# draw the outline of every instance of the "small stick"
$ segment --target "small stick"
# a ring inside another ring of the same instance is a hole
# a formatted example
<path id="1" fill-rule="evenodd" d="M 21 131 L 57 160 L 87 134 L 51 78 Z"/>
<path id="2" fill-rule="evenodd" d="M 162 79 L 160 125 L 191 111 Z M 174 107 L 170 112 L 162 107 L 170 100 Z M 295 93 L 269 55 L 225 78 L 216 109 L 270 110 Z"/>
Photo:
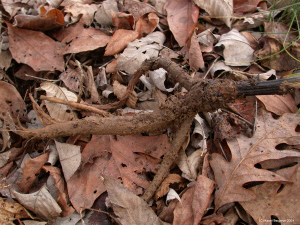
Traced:
<path id="1" fill-rule="evenodd" d="M 98 109 L 91 106 L 86 105 L 79 103 L 67 101 L 54 97 L 49 97 L 42 95 L 40 97 L 41 100 L 45 100 L 50 101 L 56 103 L 67 105 L 72 107 L 86 111 L 92 112 L 103 116 L 105 117 L 109 117 L 112 116 L 111 114 L 103 110 Z"/>

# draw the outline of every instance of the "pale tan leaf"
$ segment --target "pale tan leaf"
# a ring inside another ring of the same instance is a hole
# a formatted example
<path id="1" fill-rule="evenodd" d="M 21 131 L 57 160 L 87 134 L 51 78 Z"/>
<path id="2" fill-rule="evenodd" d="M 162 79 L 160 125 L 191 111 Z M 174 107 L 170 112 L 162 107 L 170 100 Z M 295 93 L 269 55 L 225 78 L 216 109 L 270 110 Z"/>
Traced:
<path id="1" fill-rule="evenodd" d="M 102 2 L 102 3 L 95 14 L 95 19 L 100 25 L 104 26 L 108 26 L 112 25 L 112 11 L 115 13 L 119 12 L 118 11 L 118 6 L 116 0 L 106 0 Z"/>
<path id="2" fill-rule="evenodd" d="M 68 181 L 71 177 L 76 171 L 80 165 L 81 161 L 81 157 L 80 146 L 68 144 L 66 143 L 61 143 L 57 141 L 55 141 L 55 142 L 59 156 L 63 171 L 66 181 Z"/>
<path id="3" fill-rule="evenodd" d="M 172 92 L 178 85 L 177 83 L 173 88 L 166 88 L 164 83 L 165 83 L 167 71 L 162 68 L 160 68 L 154 71 L 149 71 L 149 76 L 155 87 L 162 91 L 168 92 Z"/>
<path id="4" fill-rule="evenodd" d="M 65 13 L 70 13 L 71 17 L 73 22 L 81 20 L 80 21 L 85 25 L 90 26 L 92 22 L 94 17 L 94 13 L 97 11 L 98 7 L 98 5 L 94 4 L 87 4 L 79 3 L 75 3 L 75 4 L 65 7 L 64 10 Z"/>
<path id="5" fill-rule="evenodd" d="M 104 175 L 104 184 L 106 188 L 108 193 L 109 199 L 112 204 L 114 212 L 119 218 L 120 223 L 123 225 L 134 225 L 149 224 L 149 220 L 154 225 L 162 225 L 163 223 L 145 201 L 131 192 L 125 187 L 120 183 Z"/>
<path id="6" fill-rule="evenodd" d="M 145 37 L 138 40 L 132 41 L 134 42 L 129 43 L 127 47 L 122 54 L 118 57 L 116 69 L 121 70 L 127 72 L 131 77 L 135 71 L 139 69 L 144 60 L 148 59 L 152 57 L 157 57 L 159 53 L 159 50 L 161 50 L 163 44 L 166 39 L 165 35 L 161 32 L 153 32 Z"/>
<path id="7" fill-rule="evenodd" d="M 178 194 L 174 189 L 170 188 L 169 192 L 168 193 L 166 198 L 166 202 L 176 199 L 180 202 L 181 202 L 181 200 Z"/>
<path id="8" fill-rule="evenodd" d="M 239 138 L 227 140 L 227 144 L 231 151 L 232 158 L 229 163 L 219 154 L 213 153 L 211 157 L 210 164 L 214 172 L 216 182 L 218 187 L 215 194 L 215 201 L 216 209 L 219 209 L 229 203 L 236 202 L 241 202 L 254 200 L 256 197 L 255 193 L 250 190 L 243 187 L 244 184 L 251 182 L 267 181 L 278 182 L 282 181 L 284 182 L 288 181 L 286 178 L 268 170 L 255 168 L 257 167 L 254 166 L 266 160 L 276 160 L 288 157 L 300 157 L 300 153 L 292 150 L 276 150 L 281 143 L 289 147 L 288 149 L 293 149 L 293 146 L 300 144 L 300 135 L 296 128 L 300 121 L 300 115 L 290 114 L 285 114 L 277 120 L 272 117 L 271 114 L 262 109 L 261 110 L 257 118 L 256 131 L 252 139 L 242 135 Z"/>
<path id="9" fill-rule="evenodd" d="M 7 50 L 5 51 L 2 50 L 0 53 L 0 68 L 3 69 L 7 70 L 10 66 L 11 64 L 12 56 L 10 52 L 10 51 Z"/>
<path id="10" fill-rule="evenodd" d="M 45 185 L 38 191 L 30 194 L 22 194 L 15 191 L 13 191 L 14 196 L 15 196 L 20 203 L 26 208 L 30 210 L 44 218 L 48 220 L 53 221 L 59 216 L 62 210 L 61 209 L 57 203 L 48 191 Z"/>
<path id="11" fill-rule="evenodd" d="M 73 111 L 72 107 L 65 105 L 46 101 L 45 100 L 47 109 L 51 117 L 61 121 L 68 121 L 75 120 L 77 117 L 75 113 Z M 77 101 L 77 97 L 74 93 L 69 91 L 65 88 L 62 88 L 53 83 L 49 82 L 45 82 L 41 83 L 40 88 L 46 91 L 46 96 L 49 97 L 55 97 L 64 100 L 76 102 Z"/>
<path id="12" fill-rule="evenodd" d="M 223 55 L 225 59 L 225 64 L 231 66 L 249 66 L 252 61 L 254 60 L 254 56 L 253 54 L 254 50 L 251 47 L 249 42 L 245 36 L 239 33 L 240 32 L 236 29 L 232 29 L 230 32 L 223 34 L 220 38 L 219 42 L 215 45 L 216 47 L 224 45 L 225 47 L 224 52 L 223 50 Z"/>
<path id="13" fill-rule="evenodd" d="M 206 1 L 198 0 L 194 0 L 195 4 L 206 11 L 211 17 L 217 18 L 224 22 L 228 27 L 231 27 L 231 18 L 233 15 L 233 0 L 214 0 Z"/>

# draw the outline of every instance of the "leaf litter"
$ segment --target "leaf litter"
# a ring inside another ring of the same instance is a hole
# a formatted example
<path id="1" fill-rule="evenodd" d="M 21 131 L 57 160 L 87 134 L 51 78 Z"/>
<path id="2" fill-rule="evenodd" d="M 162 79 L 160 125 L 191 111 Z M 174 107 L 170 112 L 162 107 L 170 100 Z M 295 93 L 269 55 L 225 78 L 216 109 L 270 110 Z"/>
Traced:
<path id="1" fill-rule="evenodd" d="M 7 224 L 25 223 L 81 224 L 145 224 L 200 224 L 259 223 L 263 219 L 268 225 L 277 220 L 284 224 L 300 224 L 298 192 L 299 187 L 299 130 L 298 95 L 263 95 L 236 100 L 229 105 L 231 112 L 198 113 L 187 136 L 181 145 L 178 157 L 157 189 L 150 206 L 140 197 L 154 181 L 163 158 L 171 148 L 178 124 L 171 124 L 167 130 L 161 129 L 137 135 L 91 135 L 83 134 L 46 140 L 27 140 L 13 132 L 20 127 L 37 129 L 47 125 L 79 120 L 94 115 L 87 107 L 95 107 L 101 110 L 103 105 L 121 101 L 131 88 L 130 97 L 124 102 L 128 108 L 121 107 L 106 113 L 106 117 L 124 116 L 131 119 L 140 114 L 147 116 L 160 109 L 168 108 L 167 99 L 177 100 L 189 93 L 162 68 L 147 72 L 130 88 L 130 82 L 145 60 L 157 57 L 171 59 L 187 72 L 193 80 L 227 78 L 237 80 L 263 80 L 280 79 L 290 73 L 296 75 L 299 64 L 299 35 L 296 27 L 279 21 L 275 14 L 267 10 L 267 3 L 262 1 L 217 0 L 209 1 L 186 0 L 126 1 L 107 0 L 99 2 L 83 1 L 12 2 L 3 0 L 2 25 L 0 100 L 2 106 L 0 112 L 1 138 L 0 171 L 1 215 Z M 42 95 L 82 105 L 81 109 L 48 100 L 39 100 Z M 257 29 L 263 29 L 265 34 L 258 33 Z M 61 132 L 54 129 L 52 133 Z M 74 132 L 78 127 L 74 124 Z"/>

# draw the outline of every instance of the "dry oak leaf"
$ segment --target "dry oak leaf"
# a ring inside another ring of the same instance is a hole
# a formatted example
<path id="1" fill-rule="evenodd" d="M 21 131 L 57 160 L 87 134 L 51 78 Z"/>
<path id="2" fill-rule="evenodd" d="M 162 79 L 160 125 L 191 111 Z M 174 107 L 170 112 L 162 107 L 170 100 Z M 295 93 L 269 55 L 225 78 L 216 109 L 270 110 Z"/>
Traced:
<path id="1" fill-rule="evenodd" d="M 37 31 L 28 30 L 12 26 L 11 24 L 7 23 L 8 28 L 9 40 L 9 49 L 14 59 L 19 63 L 23 63 L 28 65 L 36 71 L 53 71 L 57 70 L 62 71 L 64 70 L 64 60 L 59 48 L 56 42 L 48 36 L 41 32 Z"/>
<path id="2" fill-rule="evenodd" d="M 119 224 L 126 225 L 137 225 L 144 224 L 161 225 L 166 224 L 161 221 L 147 203 L 138 196 L 137 196 L 126 188 L 125 186 L 111 178 L 107 176 L 103 175 L 102 179 L 104 180 L 104 185 L 107 190 L 110 203 L 111 202 L 114 212 L 118 217 Z"/>
<path id="3" fill-rule="evenodd" d="M 194 26 L 197 22 L 198 21 L 199 9 L 192 0 L 170 0 L 165 4 L 165 8 L 167 12 L 167 19 L 170 29 L 174 36 L 176 40 L 181 47 L 185 45 L 188 39 L 188 38 L 192 33 Z"/>
<path id="4" fill-rule="evenodd" d="M 287 145 L 293 149 L 293 145 L 300 145 L 300 134 L 299 129 L 300 115 L 290 114 L 285 114 L 277 120 L 273 118 L 271 114 L 262 109 L 261 110 L 257 119 L 256 132 L 252 138 L 248 138 L 242 135 L 235 139 L 231 139 L 227 140 L 228 147 L 230 148 L 232 157 L 228 163 L 220 154 L 214 153 L 211 155 L 210 164 L 213 169 L 217 186 L 215 194 L 215 205 L 217 210 L 229 203 L 251 201 L 256 198 L 256 194 L 252 191 L 243 187 L 244 184 L 252 182 L 266 181 L 279 182 L 288 182 L 286 178 L 268 170 L 255 168 L 255 165 L 266 160 L 271 160 L 280 159 L 288 157 L 300 157 L 300 153 L 292 150 L 277 150 L 276 147 L 281 144 Z M 217 211 L 222 213 L 222 210 Z"/>
<path id="5" fill-rule="evenodd" d="M 281 225 L 300 224 L 300 197 L 299 193 L 300 183 L 300 169 L 299 165 L 295 165 L 296 168 L 284 168 L 276 172 L 281 175 L 286 175 L 284 174 L 290 172 L 286 170 L 293 170 L 294 172 L 291 177 L 289 181 L 293 183 L 286 183 L 282 188 L 282 183 L 276 182 L 267 182 L 249 189 L 257 194 L 257 198 L 253 201 L 241 202 L 241 204 L 246 211 L 252 216 L 256 223 L 263 222 L 267 225 L 272 225 L 271 217 L 275 216 L 281 221 Z"/>
<path id="6" fill-rule="evenodd" d="M 82 153 L 82 165 L 67 182 L 68 192 L 73 206 L 78 212 L 82 209 L 91 207 L 93 203 L 105 190 L 100 174 L 104 174 L 116 180 L 121 179 L 124 185 L 129 189 L 137 194 L 142 194 L 142 188 L 147 188 L 150 183 L 147 178 L 147 173 L 156 173 L 158 168 L 158 162 L 160 161 L 160 157 L 168 151 L 170 145 L 168 142 L 166 135 L 152 136 L 139 136 L 131 135 L 125 136 L 93 135 L 91 141 L 87 144 Z"/>

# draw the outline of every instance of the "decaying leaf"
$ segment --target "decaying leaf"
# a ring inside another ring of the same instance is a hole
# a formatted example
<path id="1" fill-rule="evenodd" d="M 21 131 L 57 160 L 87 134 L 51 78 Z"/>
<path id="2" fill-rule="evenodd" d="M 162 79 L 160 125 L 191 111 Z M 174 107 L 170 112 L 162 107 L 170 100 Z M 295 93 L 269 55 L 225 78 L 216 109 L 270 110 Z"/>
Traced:
<path id="1" fill-rule="evenodd" d="M 56 38 L 61 39 L 61 43 L 66 44 L 62 51 L 62 54 L 75 53 L 94 50 L 101 47 L 105 47 L 107 44 L 111 39 L 111 37 L 105 33 L 92 27 L 86 28 L 84 28 L 83 24 L 79 23 L 76 24 L 71 26 L 65 29 L 65 30 Z"/>
<path id="2" fill-rule="evenodd" d="M 144 16 L 140 17 L 136 24 L 135 29 L 139 34 L 138 38 L 144 37 L 145 36 L 153 32 L 157 26 L 159 22 L 159 17 L 154 13 L 150 13 L 147 15 L 146 13 Z"/>
<path id="3" fill-rule="evenodd" d="M 60 169 L 58 167 L 50 166 L 43 166 L 43 169 L 47 172 L 49 172 L 51 176 L 52 176 L 55 182 L 55 186 L 57 189 L 57 199 L 56 197 L 57 202 L 61 208 L 62 209 L 61 216 L 64 217 L 65 217 L 72 214 L 75 211 L 73 207 L 71 207 L 68 203 L 68 195 L 66 186 L 65 181 Z"/>
<path id="4" fill-rule="evenodd" d="M 94 4 L 84 4 L 80 2 L 76 2 L 76 3 L 65 7 L 64 10 L 65 13 L 69 13 L 71 18 L 72 23 L 73 22 L 76 22 L 80 20 L 84 25 L 90 26 L 92 22 L 94 17 L 94 13 L 97 11 L 98 7 L 98 5 Z"/>
<path id="5" fill-rule="evenodd" d="M 117 13 L 118 11 L 118 6 L 116 0 L 105 0 L 107 1 L 103 1 L 102 3 L 95 14 L 95 20 L 100 24 L 103 26 L 110 26 L 112 23 L 112 12 Z"/>
<path id="6" fill-rule="evenodd" d="M 240 32 L 236 29 L 232 29 L 230 32 L 223 34 L 220 38 L 219 42 L 215 45 L 216 47 L 221 46 L 223 45 L 225 48 L 223 52 L 223 55 L 225 59 L 225 63 L 226 65 L 235 66 L 249 66 L 251 62 L 252 62 L 254 58 L 253 54 L 254 50 L 251 47 L 249 42 L 245 36 L 239 33 Z"/>
<path id="7" fill-rule="evenodd" d="M 250 190 L 243 187 L 244 184 L 251 182 L 265 181 L 280 182 L 287 182 L 288 179 L 268 170 L 255 168 L 255 165 L 263 161 L 271 159 L 281 159 L 287 157 L 300 157 L 300 153 L 292 150 L 277 150 L 277 146 L 283 143 L 289 146 L 293 149 L 293 145 L 300 144 L 300 134 L 296 130 L 300 120 L 299 115 L 291 114 L 285 114 L 280 118 L 276 120 L 268 113 L 262 109 L 257 118 L 256 132 L 252 138 L 248 138 L 242 135 L 235 139 L 231 139 L 227 140 L 228 147 L 230 148 L 232 157 L 228 163 L 221 155 L 214 153 L 211 156 L 210 164 L 214 172 L 217 185 L 215 203 L 217 210 L 229 203 L 251 201 L 256 198 L 256 194 Z"/>
<path id="8" fill-rule="evenodd" d="M 299 196 L 300 180 L 300 169 L 298 165 L 293 168 L 286 168 L 278 171 L 276 173 L 284 176 L 287 170 L 293 170 L 294 172 L 290 180 L 288 180 L 292 183 L 287 183 L 283 184 L 278 182 L 266 182 L 263 184 L 250 188 L 257 196 L 255 200 L 246 202 L 241 202 L 241 204 L 246 211 L 252 216 L 256 223 L 263 222 L 268 225 L 272 225 L 272 216 L 274 216 L 280 221 L 282 225 L 296 224 L 300 224 L 300 200 Z"/>
<path id="9" fill-rule="evenodd" d="M 11 24 L 7 23 L 8 28 L 9 40 L 9 48 L 13 57 L 17 62 L 26 64 L 33 68 L 36 71 L 54 71 L 56 70 L 63 71 L 64 67 L 64 60 L 61 54 L 57 43 L 52 39 L 50 37 L 39 31 L 28 30 L 12 26 Z"/>
<path id="10" fill-rule="evenodd" d="M 73 111 L 72 107 L 65 105 L 46 101 L 45 100 L 47 109 L 51 117 L 57 120 L 64 121 L 68 121 L 75 120 L 77 117 L 75 113 Z M 46 91 L 46 95 L 49 97 L 55 97 L 60 99 L 65 100 L 76 102 L 77 101 L 77 97 L 74 93 L 69 91 L 65 88 L 62 88 L 53 83 L 49 82 L 45 82 L 41 83 L 40 88 Z"/>
<path id="11" fill-rule="evenodd" d="M 104 183 L 106 189 L 107 189 L 109 200 L 111 202 L 114 212 L 118 217 L 119 222 L 124 225 L 129 225 L 148 224 L 151 220 L 151 224 L 156 225 L 162 225 L 163 223 L 156 215 L 152 209 L 148 205 L 145 201 L 128 190 L 128 189 L 118 182 L 112 179 L 107 176 L 103 175 Z"/>
<path id="12" fill-rule="evenodd" d="M 145 3 L 147 2 L 142 2 L 138 0 L 124 0 L 122 8 L 122 11 L 129 11 L 134 17 L 135 21 L 139 21 L 138 20 L 141 16 L 146 14 L 149 13 L 153 12 L 154 13 L 158 11 L 154 7 L 149 4 Z"/>
<path id="13" fill-rule="evenodd" d="M 197 225 L 195 224 L 200 224 L 201 219 L 206 212 L 206 210 L 211 202 L 210 199 L 215 187 L 215 182 L 204 176 L 200 175 L 197 179 L 196 184 L 190 188 L 183 194 L 181 198 L 181 202 L 177 202 L 174 212 L 174 218 L 173 225 L 192 224 Z"/>
<path id="14" fill-rule="evenodd" d="M 73 145 L 65 143 L 61 143 L 57 141 L 55 141 L 55 142 L 59 156 L 63 171 L 66 181 L 68 181 L 74 173 L 75 173 L 79 166 L 81 161 L 80 146 Z"/>
<path id="15" fill-rule="evenodd" d="M 189 37 L 192 33 L 193 32 L 193 28 L 198 19 L 199 13 L 199 9 L 194 3 L 192 0 L 171 0 L 166 2 L 165 7 L 165 8 L 167 12 L 167 18 L 170 30 L 171 30 L 176 40 L 180 46 L 184 46 L 187 42 Z"/>
<path id="16" fill-rule="evenodd" d="M 26 162 L 24 167 L 23 168 L 23 178 L 20 182 L 16 182 L 19 186 L 23 193 L 28 193 L 31 187 L 37 178 L 41 170 L 43 165 L 47 162 L 49 154 L 50 153 L 45 153 L 47 154 L 43 154 L 33 159 L 30 159 Z"/>
<path id="17" fill-rule="evenodd" d="M 18 203 L 15 203 L 5 202 L 3 198 L 0 198 L 0 206 L 1 204 L 0 211 L 0 223 L 4 225 L 11 225 L 15 224 L 12 222 L 18 219 L 29 218 L 33 219 L 33 217 L 23 206 Z"/>
<path id="18" fill-rule="evenodd" d="M 30 194 L 22 194 L 15 191 L 13 191 L 13 193 L 17 199 L 23 206 L 44 218 L 48 220 L 53 221 L 59 216 L 62 210 L 61 209 L 57 203 L 48 191 L 45 185 L 38 191 Z"/>
<path id="19" fill-rule="evenodd" d="M 24 101 L 23 100 L 21 96 L 17 90 L 14 86 L 6 82 L 2 81 L 0 81 L 0 106 L 1 104 L 0 111 L 0 117 L 3 121 L 4 119 L 6 114 L 8 111 L 16 123 L 18 118 L 20 118 L 18 119 L 25 117 L 26 110 Z"/>
<path id="20" fill-rule="evenodd" d="M 132 41 L 134 42 L 129 43 L 127 47 L 122 54 L 118 57 L 116 69 L 118 70 L 122 70 L 126 72 L 131 76 L 132 76 L 134 72 L 139 69 L 144 60 L 148 59 L 152 57 L 157 57 L 159 53 L 159 50 L 161 50 L 163 44 L 166 39 L 165 35 L 161 32 L 153 32 L 145 37 L 138 40 Z"/>
<path id="21" fill-rule="evenodd" d="M 45 31 L 63 27 L 64 21 L 63 13 L 60 10 L 56 9 L 49 10 L 48 13 L 44 7 L 41 7 L 40 11 L 42 11 L 41 15 L 37 16 L 29 15 L 23 15 L 19 14 L 14 17 L 15 21 L 14 20 L 14 25 L 21 28 L 39 31 Z"/>
<path id="22" fill-rule="evenodd" d="M 121 99 L 124 95 L 126 93 L 127 87 L 121 84 L 116 80 L 115 80 L 113 84 L 113 90 L 114 94 L 119 98 L 117 99 Z M 136 103 L 138 99 L 138 96 L 136 92 L 134 90 L 130 95 L 126 102 L 127 107 L 136 108 Z"/>
<path id="23" fill-rule="evenodd" d="M 205 67 L 203 58 L 200 46 L 196 35 L 194 31 L 191 37 L 188 46 L 188 53 L 189 63 L 193 71 L 198 71 L 200 67 L 203 71 Z"/>
<path id="24" fill-rule="evenodd" d="M 123 49 L 127 47 L 128 43 L 132 42 L 134 40 L 138 37 L 139 33 L 136 31 L 130 30 L 118 29 L 113 35 L 110 41 L 109 41 L 105 50 L 104 56 L 114 55 L 115 54 L 120 53 Z"/>
<path id="25" fill-rule="evenodd" d="M 164 180 L 161 184 L 159 188 L 155 194 L 155 200 L 156 200 L 164 196 L 169 192 L 170 188 L 170 184 L 178 183 L 182 183 L 183 181 L 182 177 L 180 175 L 176 174 L 169 174 Z"/>
<path id="26" fill-rule="evenodd" d="M 283 96 L 277 95 L 262 95 L 256 96 L 265 106 L 267 110 L 274 113 L 278 115 L 282 115 L 285 113 L 296 113 L 298 110 L 297 106 L 294 99 L 293 98 L 290 94 L 288 94 Z"/>
<path id="27" fill-rule="evenodd" d="M 194 0 L 195 4 L 206 11 L 211 17 L 219 19 L 225 23 L 228 27 L 231 27 L 231 16 L 233 16 L 233 0 L 214 0 L 206 1 L 198 0 Z"/>
<path id="28" fill-rule="evenodd" d="M 82 153 L 82 160 L 83 164 L 80 170 L 77 170 L 75 174 L 67 181 L 68 191 L 72 204 L 78 212 L 84 208 L 90 208 L 93 204 L 93 203 L 105 190 L 100 174 L 104 174 L 116 180 L 121 179 L 124 185 L 131 191 L 137 194 L 142 194 L 142 188 L 146 188 L 149 186 L 149 182 L 147 178 L 147 173 L 152 172 L 154 175 L 157 171 L 159 159 L 168 150 L 170 145 L 168 142 L 166 135 L 152 136 L 137 136 L 133 135 L 123 136 L 113 136 L 105 135 L 101 136 L 93 135 L 91 141 L 87 144 Z"/>

